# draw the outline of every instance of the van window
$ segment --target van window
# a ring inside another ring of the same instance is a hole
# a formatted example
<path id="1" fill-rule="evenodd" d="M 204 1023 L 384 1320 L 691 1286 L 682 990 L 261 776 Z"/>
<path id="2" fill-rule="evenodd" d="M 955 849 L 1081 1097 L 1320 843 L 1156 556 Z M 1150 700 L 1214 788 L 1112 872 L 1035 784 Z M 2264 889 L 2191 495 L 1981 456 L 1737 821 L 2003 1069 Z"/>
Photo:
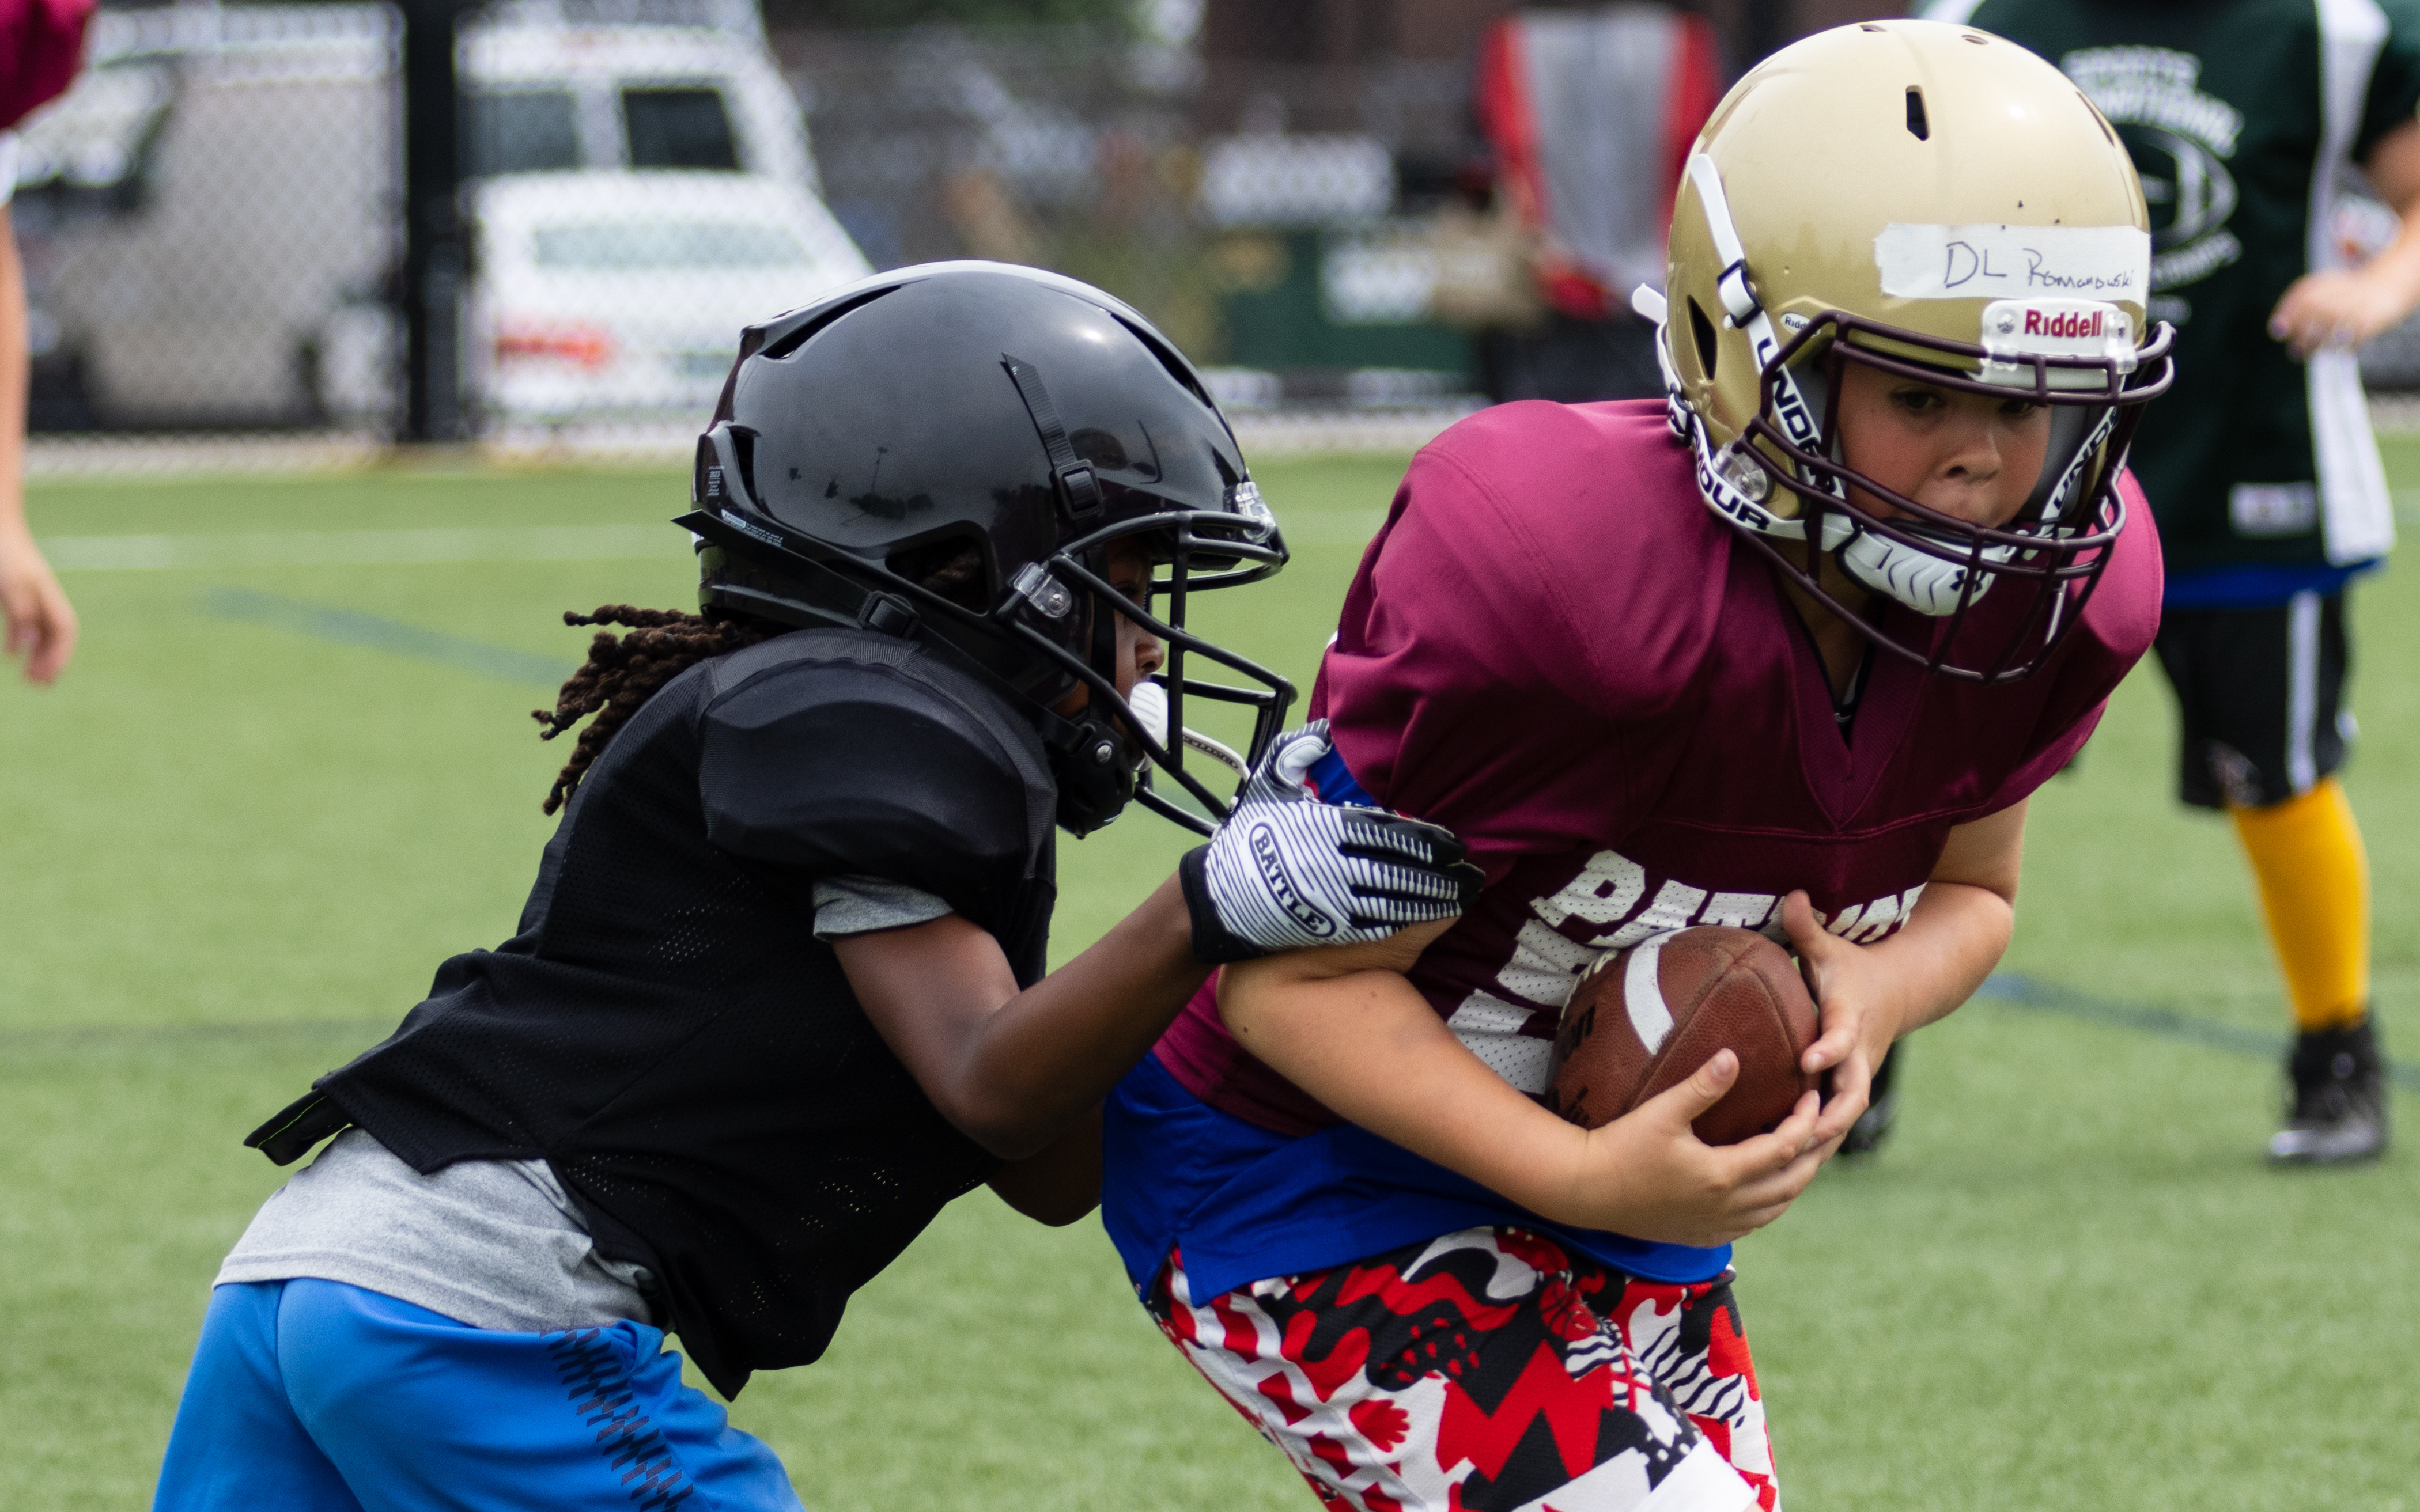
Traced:
<path id="1" fill-rule="evenodd" d="M 535 260 L 539 267 L 580 271 L 619 271 L 795 269 L 808 266 L 812 260 L 804 245 L 785 226 L 764 223 L 698 223 L 683 221 L 570 224 L 538 227 L 534 234 Z"/>
<path id="2" fill-rule="evenodd" d="M 640 169 L 659 168 L 736 171 L 740 167 L 732 130 L 721 94 L 714 88 L 628 88 L 621 93 L 630 167 Z"/>
<path id="3" fill-rule="evenodd" d="M 582 166 L 573 94 L 566 89 L 474 90 L 467 94 L 467 121 L 462 143 L 464 170 L 471 177 L 516 173 L 574 170 Z"/>

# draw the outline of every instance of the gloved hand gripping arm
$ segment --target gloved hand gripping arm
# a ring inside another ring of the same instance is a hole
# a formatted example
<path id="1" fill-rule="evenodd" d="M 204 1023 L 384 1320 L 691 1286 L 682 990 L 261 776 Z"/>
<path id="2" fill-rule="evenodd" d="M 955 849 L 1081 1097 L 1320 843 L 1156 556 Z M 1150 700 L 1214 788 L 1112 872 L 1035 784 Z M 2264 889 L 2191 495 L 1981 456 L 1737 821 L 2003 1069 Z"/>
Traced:
<path id="1" fill-rule="evenodd" d="M 1218 963 L 1311 944 L 1363 942 L 1387 937 L 1405 924 L 1451 919 L 1477 887 L 1478 874 L 1450 833 L 1378 810 L 1324 805 L 1303 789 L 1302 771 L 1327 748 L 1324 729 L 1282 735 L 1246 783 L 1228 823 L 1168 881 L 1094 946 L 1022 992 L 992 935 L 956 914 L 910 928 L 844 937 L 833 948 L 866 1014 L 945 1119 L 1003 1159 L 1066 1168 L 1049 1181 L 1022 1184 L 1030 1199 L 1003 1192 L 1032 1216 L 1066 1223 L 1087 1211 L 1097 1184 L 1097 1141 L 1063 1138 L 1149 1050 Z"/>
<path id="2" fill-rule="evenodd" d="M 1376 941 L 1406 926 L 1453 918 L 1475 897 L 1483 879 L 1454 835 L 1439 827 L 1377 809 L 1325 803 L 1306 787 L 1306 775 L 1332 749 L 1326 720 L 1280 735 L 1240 789 L 1229 818 L 1208 842 L 1184 857 L 1179 872 L 1193 924 L 1194 954 L 1204 963 L 1224 964 L 1289 949 Z"/>

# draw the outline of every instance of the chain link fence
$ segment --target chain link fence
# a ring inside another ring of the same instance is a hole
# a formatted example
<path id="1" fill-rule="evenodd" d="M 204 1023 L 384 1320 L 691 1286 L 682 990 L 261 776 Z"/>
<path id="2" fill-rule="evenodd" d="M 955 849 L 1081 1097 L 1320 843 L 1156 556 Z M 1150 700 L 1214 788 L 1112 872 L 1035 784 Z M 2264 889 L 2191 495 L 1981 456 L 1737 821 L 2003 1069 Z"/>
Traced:
<path id="1" fill-rule="evenodd" d="M 390 4 L 204 5 L 105 11 L 95 21 L 86 76 L 23 131 L 14 217 L 29 277 L 38 469 L 367 457 L 400 435 L 407 412 L 407 313 L 417 296 L 433 314 L 424 360 L 445 372 L 465 438 L 514 454 L 682 455 L 714 399 L 739 328 L 874 269 L 961 255 L 1042 265 L 1099 284 L 1138 304 L 1203 364 L 1252 442 L 1264 448 L 1411 445 L 1488 397 L 1650 393 L 1654 372 L 1622 297 L 1653 257 L 1672 163 L 1741 53 L 1752 6 L 1622 4 L 1518 11 L 1493 0 L 521 0 L 461 14 L 452 54 L 458 171 L 446 255 L 418 265 L 407 255 L 405 13 Z M 2370 353 L 2373 380 L 2420 389 L 2420 330 L 2407 327 Z"/>
<path id="2" fill-rule="evenodd" d="M 394 11 L 371 5 L 104 11 L 92 25 L 87 73 L 70 93 L 23 130 L 13 216 L 28 276 L 33 428 L 48 432 L 293 428 L 366 418 L 359 397 L 378 384 L 386 278 L 399 245 Z"/>
<path id="3" fill-rule="evenodd" d="M 1483 222 L 1489 185 L 1472 119 L 1474 41 L 1498 6 L 1430 8 L 1387 0 L 1310 8 L 1249 0 L 1068 0 L 1049 23 L 834 24 L 831 8 L 773 17 L 721 0 L 526 0 L 464 13 L 454 50 L 458 164 L 453 250 L 408 277 L 404 15 L 391 5 L 183 6 L 100 16 L 85 79 L 25 130 L 15 215 L 30 274 L 36 431 L 51 439 L 153 437 L 152 457 L 224 458 L 229 435 L 277 437 L 262 455 L 351 455 L 396 436 L 407 408 L 407 316 L 416 297 L 433 310 L 426 359 L 458 387 L 463 432 L 504 449 L 678 453 L 711 402 L 738 328 L 877 267 L 958 255 L 1052 266 L 1129 298 L 1213 371 L 1219 393 L 1280 444 L 1402 445 L 1477 404 L 1486 367 L 1471 322 L 1439 318 L 1439 212 Z M 1508 249 L 1480 236 L 1463 256 L 1500 264 Z"/>

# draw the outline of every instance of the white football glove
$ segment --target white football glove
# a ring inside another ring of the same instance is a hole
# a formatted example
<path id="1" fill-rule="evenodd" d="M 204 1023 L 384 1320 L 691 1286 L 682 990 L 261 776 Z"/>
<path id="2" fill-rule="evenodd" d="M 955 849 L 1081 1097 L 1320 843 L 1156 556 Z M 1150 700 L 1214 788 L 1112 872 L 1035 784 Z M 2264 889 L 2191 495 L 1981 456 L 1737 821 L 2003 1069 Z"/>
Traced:
<path id="1" fill-rule="evenodd" d="M 1179 872 L 1192 921 L 1194 954 L 1205 964 L 1222 964 L 1286 949 L 1381 940 L 1406 926 L 1456 917 L 1477 895 L 1483 878 L 1458 839 L 1443 828 L 1382 810 L 1320 802 L 1305 789 L 1303 776 L 1331 748 L 1325 719 L 1278 735 L 1239 790 L 1230 814 L 1208 842 L 1185 856 Z"/>

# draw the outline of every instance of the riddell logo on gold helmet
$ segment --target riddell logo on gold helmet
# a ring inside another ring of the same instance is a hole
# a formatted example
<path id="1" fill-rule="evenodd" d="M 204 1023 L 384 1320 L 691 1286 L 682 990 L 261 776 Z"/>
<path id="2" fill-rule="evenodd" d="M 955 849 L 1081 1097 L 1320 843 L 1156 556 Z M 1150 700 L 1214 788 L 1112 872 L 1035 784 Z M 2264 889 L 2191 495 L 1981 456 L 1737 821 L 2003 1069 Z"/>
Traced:
<path id="1" fill-rule="evenodd" d="M 2134 324 L 2125 311 L 2106 301 L 2039 298 L 1993 301 L 1985 308 L 1981 322 L 1983 344 L 1995 357 L 2006 358 L 2030 354 L 2106 356 L 2119 364 L 2119 371 L 2131 370 Z"/>
<path id="2" fill-rule="evenodd" d="M 2070 310 L 2045 311 L 2028 308 L 2024 315 L 2023 332 L 2024 335 L 2057 338 L 2096 338 L 2104 335 L 2104 312 L 2101 310 L 2083 311 Z"/>

